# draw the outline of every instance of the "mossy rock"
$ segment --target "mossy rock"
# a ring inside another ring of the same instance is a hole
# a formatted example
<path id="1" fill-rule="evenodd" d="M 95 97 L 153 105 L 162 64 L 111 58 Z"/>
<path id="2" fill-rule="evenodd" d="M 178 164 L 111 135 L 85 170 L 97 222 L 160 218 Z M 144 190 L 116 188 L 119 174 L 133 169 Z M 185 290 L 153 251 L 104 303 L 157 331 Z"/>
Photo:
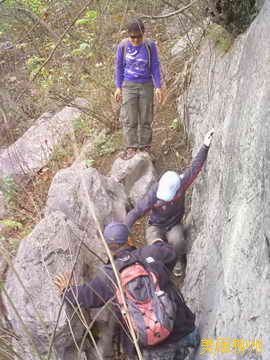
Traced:
<path id="1" fill-rule="evenodd" d="M 256 16 L 258 12 L 258 6 L 256 0 L 233 0 L 235 1 L 227 0 L 211 0 L 211 6 L 212 14 L 214 22 L 221 25 L 225 27 L 226 30 L 234 35 L 237 35 L 245 31 L 249 26 Z"/>
<path id="2" fill-rule="evenodd" d="M 212 40 L 214 43 L 217 49 L 222 53 L 223 53 L 227 52 L 230 48 L 233 42 L 233 37 L 225 28 L 220 25 L 215 24 L 211 24 L 208 28 L 206 33 L 206 37 Z"/>

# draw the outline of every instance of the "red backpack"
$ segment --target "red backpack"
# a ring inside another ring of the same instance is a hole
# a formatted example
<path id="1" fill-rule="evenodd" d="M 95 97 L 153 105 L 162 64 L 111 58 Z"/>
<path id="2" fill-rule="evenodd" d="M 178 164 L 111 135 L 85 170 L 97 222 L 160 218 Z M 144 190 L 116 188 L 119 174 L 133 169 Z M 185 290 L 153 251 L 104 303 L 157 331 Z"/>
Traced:
<path id="1" fill-rule="evenodd" d="M 128 312 L 133 326 L 138 338 L 138 342 L 143 346 L 153 346 L 165 340 L 171 333 L 173 329 L 177 307 L 177 303 L 165 292 L 160 289 L 158 277 L 150 270 L 148 265 L 138 261 L 119 270 L 121 285 L 123 290 Z M 125 320 L 124 307 L 119 289 L 117 287 L 116 294 L 116 299 L 122 311 L 122 314 Z M 150 258 L 152 262 L 155 259 Z"/>

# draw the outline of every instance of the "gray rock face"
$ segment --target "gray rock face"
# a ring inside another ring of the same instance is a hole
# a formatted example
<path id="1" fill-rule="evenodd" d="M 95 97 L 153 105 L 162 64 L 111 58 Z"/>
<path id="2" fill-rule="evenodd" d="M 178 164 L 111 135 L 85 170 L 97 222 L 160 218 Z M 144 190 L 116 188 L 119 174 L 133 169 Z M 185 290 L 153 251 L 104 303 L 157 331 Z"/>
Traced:
<path id="1" fill-rule="evenodd" d="M 145 195 L 151 186 L 157 179 L 157 174 L 149 155 L 143 152 L 137 154 L 129 160 L 123 160 L 119 158 L 115 160 L 112 166 L 111 173 L 111 177 L 117 181 L 123 184 L 127 195 L 133 205 L 140 199 Z"/>
<path id="2" fill-rule="evenodd" d="M 49 339 L 53 332 L 59 310 L 61 300 L 54 286 L 53 281 L 55 274 L 64 272 L 70 270 L 74 261 L 74 257 L 79 244 L 78 238 L 83 238 L 83 234 L 60 212 L 49 216 L 38 224 L 32 234 L 27 238 L 21 242 L 14 264 L 17 273 L 23 283 L 23 288 L 15 272 L 10 269 L 6 283 L 6 290 L 9 296 L 16 308 L 29 332 L 29 337 L 26 335 L 24 327 L 19 320 L 11 306 L 11 302 L 4 298 L 8 313 L 8 317 L 13 329 L 17 335 L 21 337 L 23 344 L 23 354 L 19 349 L 18 345 L 14 347 L 18 350 L 20 355 L 24 354 L 24 359 L 38 359 L 37 352 L 41 355 L 45 355 L 48 350 L 49 344 Z M 55 345 L 55 349 L 60 358 L 63 358 L 65 347 L 72 345 L 72 338 L 68 332 L 65 312 L 63 311 L 60 317 L 57 333 L 57 339 Z M 84 252 L 82 252 L 76 270 L 76 275 L 82 278 L 84 262 L 83 259 Z M 83 333 L 83 328 L 77 320 L 77 327 L 75 320 L 72 325 L 76 334 L 77 339 L 81 338 Z"/>
<path id="3" fill-rule="evenodd" d="M 7 210 L 5 202 L 5 197 L 3 192 L 1 190 L 0 192 L 0 220 L 3 220 L 5 217 L 7 213 Z M 0 281 L 3 281 L 5 272 L 6 272 L 8 264 L 1 254 L 0 255 Z M 3 223 L 0 222 L 0 237 L 3 233 L 6 227 Z M 3 238 L 0 240 L 3 241 Z"/>
<path id="4" fill-rule="evenodd" d="M 1 42 L 0 45 L 0 51 L 4 51 L 13 49 L 14 47 L 12 43 L 13 42 L 7 41 L 3 42 Z"/>
<path id="5" fill-rule="evenodd" d="M 215 134 L 203 176 L 199 177 L 194 188 L 192 203 L 192 212 L 195 223 L 192 235 L 193 245 L 188 260 L 187 272 L 184 287 L 184 294 L 191 306 L 195 310 L 203 339 L 230 338 L 231 353 L 217 353 L 217 359 L 259 359 L 268 360 L 270 356 L 269 340 L 270 326 L 269 316 L 270 304 L 270 240 L 270 218 L 269 214 L 270 194 L 270 149 L 269 145 L 270 131 L 269 111 L 270 95 L 270 44 L 269 40 L 270 20 L 270 1 L 267 0 L 259 15 L 246 34 L 238 38 L 228 53 L 221 57 L 211 43 L 206 42 L 193 68 L 191 84 L 186 95 L 187 125 L 195 144 L 194 153 L 198 148 L 207 130 L 214 126 Z M 250 347 L 244 352 L 238 349 L 238 353 L 233 351 L 233 342 L 236 338 L 250 341 Z M 252 340 L 262 340 L 262 352 L 256 350 L 255 343 L 252 349 Z M 207 352 L 202 357 L 206 360 L 214 357 Z M 179 111 L 182 112 L 183 100 L 179 99 Z M 199 354 L 196 359 L 202 359 Z"/>
<path id="6" fill-rule="evenodd" d="M 72 167 L 59 171 L 54 178 L 50 189 L 48 195 L 46 210 L 47 215 L 55 211 L 61 211 L 81 229 L 87 232 L 93 230 L 89 230 L 93 224 L 92 211 L 94 211 L 98 220 L 102 227 L 106 224 L 114 220 L 124 220 L 125 214 L 125 208 L 127 199 L 122 185 L 118 183 L 113 179 L 100 175 L 96 169 L 92 168 L 82 169 L 78 166 L 72 166 Z"/>
<path id="7" fill-rule="evenodd" d="M 174 46 L 171 51 L 172 56 L 176 57 L 180 60 L 184 60 L 188 53 L 190 51 L 194 52 L 197 48 L 203 36 L 204 30 L 205 30 L 203 26 L 199 27 L 193 28 L 179 39 Z M 207 24 L 205 22 L 205 28 Z"/>
<path id="8" fill-rule="evenodd" d="M 31 235 L 21 242 L 12 268 L 9 269 L 5 287 L 6 294 L 4 298 L 8 318 L 15 332 L 20 339 L 19 344 L 14 344 L 14 347 L 24 359 L 33 360 L 41 359 L 36 353 L 45 356 L 48 352 L 50 340 L 55 327 L 61 302 L 59 295 L 53 283 L 55 275 L 72 269 L 75 262 L 74 275 L 75 283 L 83 283 L 90 280 L 101 263 L 99 259 L 90 252 L 93 251 L 105 260 L 104 249 L 98 235 L 97 225 L 94 220 L 95 215 L 102 229 L 106 222 L 113 220 L 121 221 L 125 216 L 125 207 L 127 200 L 122 185 L 109 178 L 103 177 L 94 169 L 82 169 L 76 166 L 61 171 L 55 176 L 49 192 L 45 218 L 37 225 Z M 51 360 L 68 360 L 78 358 L 78 353 L 75 343 L 79 346 L 84 333 L 85 329 L 78 317 L 71 316 L 71 309 L 65 306 L 60 316 L 55 338 Z M 110 334 L 108 339 L 112 339 L 112 328 L 104 326 L 104 322 L 111 323 L 110 317 L 108 313 L 98 318 L 103 330 L 102 335 L 106 334 L 107 330 Z M 83 349 L 84 357 L 88 352 L 87 359 L 98 358 L 96 352 L 90 357 L 91 349 Z M 21 318 L 19 319 L 13 305 L 15 306 Z M 73 336 L 69 327 L 69 322 L 71 323 Z M 92 316 L 96 313 L 91 311 Z M 103 345 L 105 340 L 101 339 Z M 102 347 L 100 351 L 102 356 Z"/>
<path id="9" fill-rule="evenodd" d="M 95 155 L 96 149 L 97 144 L 98 144 L 105 138 L 106 134 L 106 130 L 104 128 L 103 130 L 97 129 L 98 130 L 93 130 L 93 132 L 90 138 L 83 146 L 78 157 L 77 158 L 75 162 L 78 163 L 89 160 L 90 159 Z"/>
<path id="10" fill-rule="evenodd" d="M 81 116 L 81 110 L 76 107 L 66 106 L 59 112 L 54 115 L 46 113 L 41 116 L 32 127 L 27 130 L 22 137 L 18 139 L 15 143 L 0 152 L 0 177 L 9 176 L 21 176 L 34 173 L 39 170 L 47 164 L 51 158 L 53 154 L 54 147 L 62 141 L 65 135 L 72 131 L 72 123 Z M 82 99 L 76 99 L 76 105 L 82 106 L 86 106 L 86 101 Z"/>
<path id="11" fill-rule="evenodd" d="M 3 219 L 5 216 L 6 212 L 5 199 L 4 195 L 2 191 L 0 191 L 0 219 Z"/>
<path id="12" fill-rule="evenodd" d="M 247 29 L 253 20 L 261 6 L 261 1 L 251 0 L 237 0 L 233 1 L 227 0 L 209 0 L 208 5 L 211 10 L 213 21 L 222 26 L 235 35 L 242 33 Z"/>

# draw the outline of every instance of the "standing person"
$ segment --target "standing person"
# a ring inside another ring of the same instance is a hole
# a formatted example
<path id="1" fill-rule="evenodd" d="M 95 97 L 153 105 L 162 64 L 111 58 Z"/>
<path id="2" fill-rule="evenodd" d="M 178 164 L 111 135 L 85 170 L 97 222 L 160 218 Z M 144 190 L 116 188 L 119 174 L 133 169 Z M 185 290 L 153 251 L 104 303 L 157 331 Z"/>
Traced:
<path id="1" fill-rule="evenodd" d="M 122 159 L 129 159 L 133 157 L 138 149 L 149 151 L 151 146 L 152 137 L 153 103 L 154 91 L 159 103 L 162 103 L 162 97 L 159 56 L 155 42 L 144 38 L 145 28 L 143 22 L 139 19 L 135 19 L 130 21 L 127 28 L 129 37 L 120 42 L 117 49 L 115 63 L 115 83 L 116 85 L 115 98 L 117 102 L 122 102 L 121 109 L 121 117 L 123 128 L 125 146 L 125 150 L 122 155 Z"/>
<path id="2" fill-rule="evenodd" d="M 144 360 L 184 360 L 190 348 L 194 349 L 198 347 L 200 340 L 198 331 L 194 324 L 195 316 L 187 306 L 182 296 L 176 289 L 170 279 L 170 274 L 176 261 L 176 253 L 173 246 L 159 239 L 147 246 L 137 249 L 128 245 L 128 238 L 129 232 L 127 226 L 121 223 L 111 223 L 104 228 L 104 237 L 112 253 L 116 265 L 120 274 L 121 283 L 128 309 Z M 114 298 L 115 314 L 122 323 L 121 338 L 125 353 L 128 355 L 128 359 L 135 359 L 135 353 L 133 345 L 126 334 L 127 330 L 124 319 L 126 313 L 123 309 L 117 295 L 116 280 L 111 264 L 103 266 L 91 282 L 84 285 L 70 286 L 70 274 L 56 276 L 55 283 L 64 295 L 65 301 L 76 307 L 80 306 L 85 309 L 103 307 L 110 299 Z M 143 345 L 140 341 L 145 341 L 147 346 Z M 169 323 L 168 328 L 163 327 Z M 166 333 L 167 328 L 171 329 Z"/>
<path id="3" fill-rule="evenodd" d="M 149 245 L 158 238 L 163 239 L 174 245 L 178 256 L 178 261 L 174 270 L 175 276 L 180 276 L 183 274 L 185 253 L 187 252 L 187 246 L 182 224 L 181 222 L 185 213 L 185 192 L 196 178 L 200 171 L 206 159 L 214 131 L 212 130 L 207 133 L 203 144 L 199 151 L 193 160 L 191 165 L 180 175 L 173 171 L 168 171 L 163 174 L 158 182 L 153 185 L 143 199 L 139 200 L 133 209 L 127 214 L 126 223 L 130 230 L 132 226 L 142 215 L 150 212 L 149 225 L 146 231 L 146 240 Z"/>

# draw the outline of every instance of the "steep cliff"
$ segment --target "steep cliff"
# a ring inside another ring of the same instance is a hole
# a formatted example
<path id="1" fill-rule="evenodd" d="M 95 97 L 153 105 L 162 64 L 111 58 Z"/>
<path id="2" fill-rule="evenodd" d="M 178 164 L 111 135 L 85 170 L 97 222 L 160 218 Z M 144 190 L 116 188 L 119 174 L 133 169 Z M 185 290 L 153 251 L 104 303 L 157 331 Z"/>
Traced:
<path id="1" fill-rule="evenodd" d="M 269 144 L 270 130 L 270 44 L 269 40 L 270 24 L 270 1 L 267 0 L 258 16 L 246 33 L 237 38 L 225 54 L 210 40 L 206 40 L 193 67 L 190 85 L 183 97 L 179 99 L 178 109 L 181 114 L 185 113 L 185 122 L 195 145 L 194 152 L 198 149 L 203 134 L 211 127 L 215 127 L 215 135 L 203 175 L 195 183 L 192 201 L 192 212 L 195 225 L 191 236 L 193 243 L 188 259 L 187 272 L 184 287 L 184 293 L 196 313 L 203 339 L 214 339 L 213 350 L 217 359 L 270 359 L 269 335 L 270 331 L 269 311 L 270 307 L 270 239 L 270 148 Z M 215 356 L 201 347 L 196 359 L 211 359 Z M 229 344 L 227 351 L 219 344 L 218 338 L 225 338 Z M 236 346 L 246 339 L 245 349 Z"/>

